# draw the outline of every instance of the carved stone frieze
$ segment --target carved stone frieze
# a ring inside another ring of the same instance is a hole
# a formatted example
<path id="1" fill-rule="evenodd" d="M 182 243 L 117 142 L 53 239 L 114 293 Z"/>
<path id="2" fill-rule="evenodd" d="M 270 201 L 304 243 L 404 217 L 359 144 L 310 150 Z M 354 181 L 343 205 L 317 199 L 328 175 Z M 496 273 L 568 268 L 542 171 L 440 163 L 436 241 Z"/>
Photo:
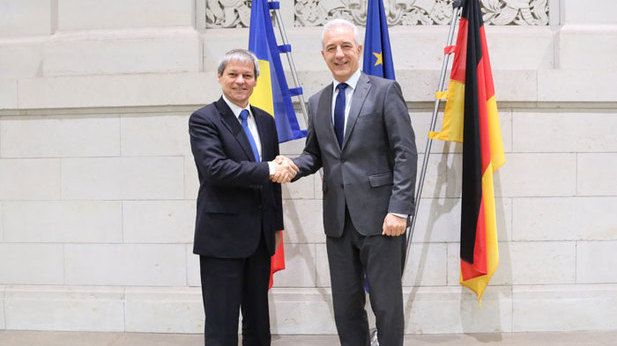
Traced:
<path id="1" fill-rule="evenodd" d="M 549 11 L 548 0 L 481 0 L 484 21 L 491 24 L 498 25 L 532 25 L 536 26 L 549 24 Z"/>
<path id="2" fill-rule="evenodd" d="M 322 25 L 328 21 L 335 18 L 344 18 L 361 25 L 366 24 L 367 1 L 363 0 L 295 0 L 295 19 L 296 26 L 315 26 Z M 414 25 L 447 24 L 450 19 L 452 8 L 451 6 L 452 0 L 384 0 L 384 6 L 389 25 Z"/>
<path id="3" fill-rule="evenodd" d="M 279 0 L 284 6 L 293 2 L 295 27 L 319 26 L 334 18 L 345 18 L 359 25 L 366 25 L 367 0 Z M 484 19 L 487 24 L 494 25 L 549 25 L 549 0 L 480 0 Z M 384 5 L 389 25 L 445 25 L 450 22 L 452 13 L 452 0 L 384 0 Z M 227 28 L 248 27 L 250 20 L 250 0 L 206 0 L 206 28 Z"/>
<path id="4" fill-rule="evenodd" d="M 384 0 L 384 7 L 389 25 L 443 25 L 450 23 L 452 12 L 452 0 Z M 361 25 L 366 24 L 366 0 L 295 0 L 295 26 L 319 26 L 334 18 L 344 18 Z M 481 0 L 485 23 L 496 25 L 548 25 L 548 0 Z"/>
<path id="5" fill-rule="evenodd" d="M 206 0 L 206 28 L 229 28 L 248 27 L 250 22 L 250 0 Z"/>

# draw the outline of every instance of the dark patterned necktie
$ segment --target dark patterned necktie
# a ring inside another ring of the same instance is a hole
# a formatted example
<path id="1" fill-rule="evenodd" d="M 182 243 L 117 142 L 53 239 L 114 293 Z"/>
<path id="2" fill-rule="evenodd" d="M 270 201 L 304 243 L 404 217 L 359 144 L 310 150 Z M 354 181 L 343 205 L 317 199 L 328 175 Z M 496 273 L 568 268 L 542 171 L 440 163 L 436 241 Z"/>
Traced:
<path id="1" fill-rule="evenodd" d="M 349 84 L 341 83 L 337 85 L 338 94 L 336 98 L 334 112 L 334 128 L 337 139 L 340 147 L 342 147 L 344 137 L 345 115 L 345 108 L 346 104 L 345 95 L 345 91 Z"/>

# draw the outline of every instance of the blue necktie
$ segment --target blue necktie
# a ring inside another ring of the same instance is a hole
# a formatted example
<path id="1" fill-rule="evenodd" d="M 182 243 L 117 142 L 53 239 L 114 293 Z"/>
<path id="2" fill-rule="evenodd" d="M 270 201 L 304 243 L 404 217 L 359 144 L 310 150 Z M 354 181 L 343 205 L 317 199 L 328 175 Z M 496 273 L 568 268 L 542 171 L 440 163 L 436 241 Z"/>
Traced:
<path id="1" fill-rule="evenodd" d="M 341 147 L 344 139 L 345 113 L 345 89 L 349 86 L 345 83 L 341 83 L 337 85 L 338 94 L 336 98 L 334 112 L 334 128 L 335 132 L 338 142 Z"/>
<path id="2" fill-rule="evenodd" d="M 240 117 L 242 125 L 243 130 L 246 135 L 249 142 L 254 155 L 255 159 L 256 162 L 260 162 L 260 159 L 258 150 L 253 136 L 249 129 L 247 119 L 249 115 L 249 113 L 247 109 L 243 109 L 240 113 Z"/>

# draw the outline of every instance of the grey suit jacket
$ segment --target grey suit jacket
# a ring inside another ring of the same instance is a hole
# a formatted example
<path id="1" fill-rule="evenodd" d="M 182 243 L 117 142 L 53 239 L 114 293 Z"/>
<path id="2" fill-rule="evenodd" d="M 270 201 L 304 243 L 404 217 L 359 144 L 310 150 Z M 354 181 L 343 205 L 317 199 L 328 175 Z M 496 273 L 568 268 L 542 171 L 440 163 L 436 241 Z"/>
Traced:
<path id="1" fill-rule="evenodd" d="M 308 134 L 304 151 L 294 161 L 300 170 L 297 178 L 311 174 L 323 167 L 324 171 L 323 184 L 323 216 L 325 232 L 328 236 L 342 236 L 345 218 L 345 206 L 347 206 L 353 225 L 363 235 L 381 235 L 384 218 L 388 212 L 404 214 L 412 214 L 414 209 L 414 198 L 417 158 L 415 139 L 406 104 L 403 98 L 399 84 L 394 81 L 367 75 L 362 73 L 352 97 L 342 149 L 338 144 L 332 124 L 332 106 L 333 86 L 329 84 L 309 99 L 308 108 L 309 115 Z"/>

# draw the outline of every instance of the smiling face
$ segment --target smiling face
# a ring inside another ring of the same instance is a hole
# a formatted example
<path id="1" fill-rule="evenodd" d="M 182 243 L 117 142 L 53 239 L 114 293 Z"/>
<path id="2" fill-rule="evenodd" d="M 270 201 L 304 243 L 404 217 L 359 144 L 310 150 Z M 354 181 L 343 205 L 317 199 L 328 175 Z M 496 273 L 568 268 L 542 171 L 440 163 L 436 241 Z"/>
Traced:
<path id="1" fill-rule="evenodd" d="M 324 32 L 322 44 L 322 55 L 335 80 L 339 82 L 346 82 L 352 74 L 355 73 L 359 66 L 359 61 L 362 50 L 362 46 L 357 43 L 354 36 L 354 31 L 350 26 L 332 26 L 328 31 Z"/>
<path id="2" fill-rule="evenodd" d="M 222 91 L 226 98 L 238 106 L 243 108 L 247 106 L 251 95 L 256 84 L 256 78 L 253 63 L 249 62 L 233 61 L 229 61 L 222 73 L 218 77 L 219 84 L 221 85 Z"/>

